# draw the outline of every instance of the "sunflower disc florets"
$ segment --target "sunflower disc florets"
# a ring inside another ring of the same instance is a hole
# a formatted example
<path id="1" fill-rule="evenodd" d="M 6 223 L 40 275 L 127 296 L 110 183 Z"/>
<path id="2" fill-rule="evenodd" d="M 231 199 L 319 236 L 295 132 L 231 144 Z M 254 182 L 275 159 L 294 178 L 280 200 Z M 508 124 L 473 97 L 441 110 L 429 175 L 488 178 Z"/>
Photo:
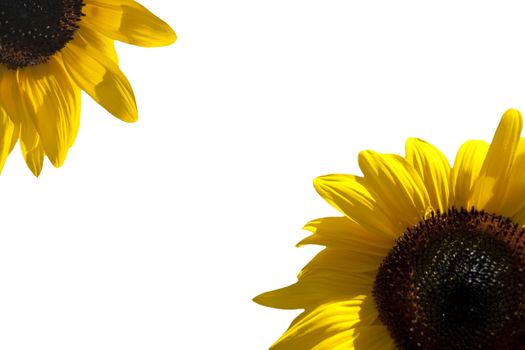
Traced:
<path id="1" fill-rule="evenodd" d="M 524 230 L 507 218 L 475 210 L 461 210 L 451 209 L 446 213 L 433 215 L 407 231 L 400 237 L 379 268 L 373 292 L 382 322 L 387 326 L 394 340 L 400 349 L 423 349 L 427 350 L 450 349 L 464 350 L 477 349 L 516 349 L 525 328 L 525 241 Z"/>

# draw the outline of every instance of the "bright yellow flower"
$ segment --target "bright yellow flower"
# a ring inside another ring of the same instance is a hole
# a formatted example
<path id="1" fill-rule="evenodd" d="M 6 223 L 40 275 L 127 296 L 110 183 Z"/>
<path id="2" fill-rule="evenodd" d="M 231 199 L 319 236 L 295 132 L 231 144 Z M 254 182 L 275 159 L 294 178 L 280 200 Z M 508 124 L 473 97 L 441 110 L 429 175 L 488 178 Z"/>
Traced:
<path id="1" fill-rule="evenodd" d="M 368 151 L 360 152 L 358 160 L 363 176 L 337 174 L 318 177 L 314 183 L 319 194 L 345 216 L 324 218 L 308 223 L 304 228 L 314 233 L 298 244 L 318 244 L 326 247 L 300 272 L 297 283 L 284 288 L 262 294 L 254 299 L 257 303 L 276 308 L 305 310 L 274 345 L 272 349 L 360 350 L 413 349 L 436 350 L 459 349 L 524 349 L 525 343 L 525 139 L 520 138 L 523 121 L 519 111 L 509 110 L 503 116 L 491 144 L 481 141 L 467 141 L 459 149 L 453 167 L 436 147 L 419 139 L 408 139 L 405 157 Z"/>
<path id="2" fill-rule="evenodd" d="M 169 26 L 134 0 L 1 0 L 0 5 L 0 172 L 7 157 L 19 139 L 23 155 L 31 171 L 38 176 L 42 168 L 44 154 L 56 168 L 62 165 L 75 139 L 79 126 L 81 104 L 80 91 L 84 91 L 109 112 L 125 122 L 137 121 L 137 110 L 131 85 L 118 67 L 117 55 L 114 48 L 114 40 L 147 47 L 168 45 L 176 41 L 176 35 Z"/>

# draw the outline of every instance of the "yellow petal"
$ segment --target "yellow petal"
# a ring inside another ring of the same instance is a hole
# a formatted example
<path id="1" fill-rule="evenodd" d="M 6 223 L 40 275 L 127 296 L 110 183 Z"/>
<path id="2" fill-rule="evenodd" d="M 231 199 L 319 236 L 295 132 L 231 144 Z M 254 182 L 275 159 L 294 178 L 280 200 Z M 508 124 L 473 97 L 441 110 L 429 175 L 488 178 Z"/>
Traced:
<path id="1" fill-rule="evenodd" d="M 318 269 L 323 271 L 327 274 L 333 272 L 350 273 L 348 274 L 373 272 L 374 276 L 385 256 L 377 254 L 377 251 L 365 251 L 359 252 L 354 250 L 341 248 L 334 248 L 325 248 L 314 257 L 301 271 L 299 275 L 300 279 L 305 277 L 311 273 L 316 273 Z"/>
<path id="2" fill-rule="evenodd" d="M 459 208 L 463 208 L 470 209 L 472 204 L 469 202 L 469 198 L 473 185 L 477 179 L 486 156 L 489 146 L 485 141 L 471 140 L 464 143 L 460 148 L 455 159 L 450 178 L 451 188 L 454 193 L 454 205 Z"/>
<path id="3" fill-rule="evenodd" d="M 470 204 L 481 210 L 481 209 L 493 213 L 499 213 L 503 203 L 509 176 L 516 150 L 518 145 L 523 124 L 522 118 L 520 112 L 511 108 L 503 116 L 497 129 L 487 154 L 478 178 L 474 185 L 472 191 Z"/>
<path id="4" fill-rule="evenodd" d="M 20 144 L 23 155 L 27 165 L 34 175 L 38 177 L 42 169 L 44 156 L 44 149 L 40 141 L 39 135 L 34 128 L 29 122 L 25 124 L 21 125 L 21 131 Z"/>
<path id="5" fill-rule="evenodd" d="M 0 100 L 3 107 L 12 120 L 17 120 L 20 122 L 29 121 L 26 110 L 26 105 L 22 101 L 20 89 L 18 81 L 18 70 L 8 70 L 6 69 L 1 72 L 0 81 Z"/>
<path id="6" fill-rule="evenodd" d="M 19 123 L 14 123 L 9 117 L 6 112 L 4 108 L 0 106 L 0 174 L 2 170 L 8 155 L 9 155 L 17 141 L 19 137 Z"/>
<path id="7" fill-rule="evenodd" d="M 131 44 L 146 47 L 163 46 L 171 44 L 176 41 L 176 35 L 169 25 L 163 21 L 137 2 L 124 0 L 98 1 L 88 0 L 84 9 L 86 16 L 83 20 L 110 38 Z"/>
<path id="8" fill-rule="evenodd" d="M 389 218 L 378 203 L 372 196 L 367 188 L 364 184 L 363 178 L 351 175 L 341 174 L 335 174 L 318 177 L 314 181 L 314 185 L 319 194 L 329 203 L 342 213 L 362 226 L 369 231 L 379 236 L 388 236 L 395 237 L 402 233 L 404 228 L 392 223 Z"/>
<path id="9" fill-rule="evenodd" d="M 102 52 L 92 46 L 84 39 L 82 35 L 77 35 L 74 40 L 67 45 L 61 52 L 65 66 L 69 74 L 76 84 L 93 98 L 98 103 L 112 114 L 124 121 L 129 122 L 133 122 L 137 120 L 137 111 L 135 99 L 131 86 L 127 79 L 118 67 L 116 63 Z"/>
<path id="10" fill-rule="evenodd" d="M 364 251 L 381 256 L 385 256 L 394 244 L 394 240 L 392 236 L 378 235 L 366 230 L 360 225 L 346 217 L 329 217 L 311 221 L 303 227 L 314 234 L 302 240 L 297 246 L 308 244 L 315 244 L 324 245 L 330 247 L 337 247 L 357 251 Z"/>
<path id="11" fill-rule="evenodd" d="M 431 204 L 434 209 L 438 209 L 442 212 L 446 212 L 450 206 L 449 175 L 450 177 L 450 164 L 444 155 L 434 146 L 422 140 L 411 138 L 406 141 L 406 159 L 413 167 L 417 172 L 423 181 L 427 190 Z"/>
<path id="12" fill-rule="evenodd" d="M 2 72 L 0 94 L 4 106 L 11 119 L 17 121 L 20 126 L 20 146 L 27 165 L 35 176 L 39 176 L 43 165 L 44 151 L 30 115 L 33 108 L 32 103 L 26 104 L 19 86 L 18 77 L 20 70 L 6 70 Z"/>
<path id="13" fill-rule="evenodd" d="M 81 101 L 81 91 L 72 81 L 71 84 L 74 102 L 75 103 L 74 114 L 72 114 L 68 124 L 66 125 L 69 127 L 68 132 L 68 146 L 71 147 L 76 139 L 80 126 Z"/>
<path id="14" fill-rule="evenodd" d="M 370 294 L 372 290 L 374 281 L 374 277 L 366 274 L 352 273 L 345 271 L 334 270 L 329 273 L 325 273 L 320 269 L 311 269 L 309 273 L 301 275 L 299 281 L 286 287 L 264 293 L 254 298 L 255 302 L 265 306 L 283 309 L 301 309 L 314 307 L 331 300 L 347 300 L 361 294 Z"/>
<path id="15" fill-rule="evenodd" d="M 358 296 L 352 299 L 324 304 L 319 306 L 314 309 L 305 311 L 272 347 L 273 350 L 282 349 L 343 350 L 341 349 L 354 349 L 354 344 L 355 336 L 362 328 L 369 327 L 372 322 L 377 318 L 377 312 L 370 297 Z"/>
<path id="16" fill-rule="evenodd" d="M 66 158 L 67 152 L 78 131 L 80 111 L 80 96 L 73 86 L 63 67 L 62 62 L 54 55 L 44 64 L 27 67 L 18 72 L 18 81 L 20 88 L 22 101 L 26 107 L 26 111 L 31 119 L 36 130 L 40 137 L 39 141 L 49 159 L 55 167 L 61 166 Z"/>
<path id="17" fill-rule="evenodd" d="M 117 64 L 118 64 L 118 57 L 117 53 L 115 49 L 114 40 L 111 39 L 97 32 L 90 24 L 85 22 L 80 22 L 80 31 L 76 34 L 82 36 L 83 40 L 104 54 Z"/>
<path id="18" fill-rule="evenodd" d="M 0 156 L 0 173 L 7 157 L 7 155 L 11 152 L 19 138 L 20 130 L 20 118 L 18 118 L 17 113 L 20 113 L 19 106 L 18 81 L 17 83 L 16 71 L 8 70 L 5 66 L 0 64 L 0 117 L 2 125 L 2 129 L 0 132 L 2 136 Z M 7 140 L 10 139 L 11 143 L 7 146 Z M 16 114 L 10 115 L 9 114 L 8 110 Z"/>
<path id="19" fill-rule="evenodd" d="M 525 139 L 521 138 L 519 143 L 514 161 L 508 179 L 508 183 L 504 197 L 504 201 L 502 203 L 499 214 L 509 217 L 511 217 L 522 211 L 525 205 Z"/>
<path id="20" fill-rule="evenodd" d="M 27 114 L 25 111 L 25 105 L 21 101 L 20 91 L 18 81 L 18 75 L 16 70 L 9 70 L 4 66 L 0 64 L 0 95 L 1 107 L 14 124 L 16 129 L 13 133 L 17 136 L 12 138 L 10 147 L 9 148 L 9 152 L 11 152 L 15 145 L 20 135 L 20 123 L 27 118 Z"/>
<path id="21" fill-rule="evenodd" d="M 364 174 L 367 186 L 375 199 L 380 198 L 385 207 L 388 211 L 390 217 L 398 226 L 404 228 L 397 234 L 401 234 L 406 227 L 411 227 L 424 218 L 427 211 L 431 206 L 428 194 L 424 184 L 422 180 L 414 168 L 402 157 L 395 155 L 384 155 L 371 151 L 364 151 L 359 154 L 359 165 Z"/>

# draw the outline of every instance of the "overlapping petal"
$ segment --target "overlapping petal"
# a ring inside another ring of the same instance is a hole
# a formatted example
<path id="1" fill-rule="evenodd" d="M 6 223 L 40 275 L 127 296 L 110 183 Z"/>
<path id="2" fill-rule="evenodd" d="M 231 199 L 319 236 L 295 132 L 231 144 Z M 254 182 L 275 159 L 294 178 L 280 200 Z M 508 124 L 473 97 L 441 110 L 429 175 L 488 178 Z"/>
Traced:
<path id="1" fill-rule="evenodd" d="M 88 23 L 81 23 L 80 25 L 81 29 L 78 34 L 82 39 L 85 43 L 89 43 L 89 45 L 95 48 L 111 59 L 114 63 L 118 64 L 118 56 L 115 47 L 114 40 L 107 37 L 100 33 Z"/>
<path id="2" fill-rule="evenodd" d="M 506 193 L 509 182 L 510 173 L 520 138 L 523 122 L 520 112 L 511 108 L 503 116 L 497 129 L 484 161 L 477 180 L 475 182 L 470 195 L 471 200 L 468 204 L 492 213 L 499 213 L 504 201 L 504 194 Z"/>
<path id="3" fill-rule="evenodd" d="M 0 105 L 0 172 L 1 172 L 6 161 L 7 157 L 14 147 L 14 146 L 18 140 L 20 132 L 20 123 L 14 123 L 9 117 L 7 113 L 4 108 Z"/>
<path id="4" fill-rule="evenodd" d="M 133 122 L 137 120 L 138 116 L 134 93 L 129 82 L 116 63 L 97 48 L 92 46 L 80 35 L 62 51 L 62 55 L 66 69 L 71 77 L 79 87 L 87 93 L 98 103 L 111 113 L 120 119 L 127 122 Z"/>
<path id="5" fill-rule="evenodd" d="M 355 298 L 348 300 L 324 304 L 317 307 L 307 312 L 294 323 L 272 347 L 273 350 L 284 349 L 310 349 L 314 350 L 349 349 L 354 349 L 354 341 L 359 330 L 370 326 L 378 315 L 373 313 L 369 300 L 364 296 L 356 296 Z"/>
<path id="6" fill-rule="evenodd" d="M 323 245 L 329 247 L 337 247 L 360 252 L 366 252 L 383 256 L 390 250 L 394 243 L 394 239 L 390 236 L 373 234 L 357 223 L 345 217 L 329 217 L 311 221 L 303 227 L 314 234 L 305 238 L 297 245 L 314 244 Z"/>
<path id="7" fill-rule="evenodd" d="M 525 226 L 525 179 L 522 175 L 525 171 L 525 139 L 520 139 L 523 121 L 520 112 L 511 109 L 504 114 L 491 144 L 474 140 L 465 142 L 458 151 L 452 168 L 444 155 L 435 147 L 419 139 L 408 139 L 406 146 L 406 159 L 395 155 L 385 155 L 370 151 L 360 152 L 359 165 L 365 177 L 340 174 L 318 177 L 314 183 L 316 189 L 324 199 L 342 213 L 345 217 L 330 217 L 311 221 L 304 228 L 313 233 L 298 244 L 317 244 L 325 246 L 301 271 L 296 284 L 260 295 L 254 300 L 264 305 L 280 308 L 304 308 L 305 310 L 274 345 L 274 349 L 324 349 L 395 350 L 395 345 L 386 327 L 380 323 L 371 295 L 378 267 L 393 246 L 393 239 L 426 218 L 429 212 L 438 210 L 444 212 L 453 207 L 482 210 L 511 218 L 515 222 Z"/>
<path id="8" fill-rule="evenodd" d="M 26 110 L 39 137 L 43 148 L 47 156 L 53 165 L 57 167 L 62 165 L 66 157 L 68 149 L 72 145 L 78 131 L 80 114 L 80 94 L 77 88 L 73 86 L 71 81 L 65 72 L 61 61 L 52 56 L 47 64 L 28 67 L 19 71 L 18 81 L 22 103 L 26 106 Z"/>
<path id="9" fill-rule="evenodd" d="M 84 90 L 97 102 L 115 116 L 127 122 L 136 121 L 138 117 L 134 93 L 129 82 L 118 66 L 118 59 L 114 44 L 114 39 L 141 46 L 161 46 L 173 43 L 177 37 L 168 25 L 137 2 L 130 0 L 85 0 L 82 10 L 85 16 L 81 16 L 78 23 L 78 30 L 73 33 L 73 40 L 65 43 L 65 47 L 49 56 L 44 56 L 41 64 L 24 64 L 18 68 L 7 68 L 7 65 L 0 64 L 0 127 L 0 172 L 8 154 L 16 142 L 20 138 L 22 151 L 27 164 L 36 176 L 42 169 L 43 155 L 47 155 L 52 164 L 57 167 L 62 165 L 77 135 L 80 121 L 80 89 Z"/>
<path id="10" fill-rule="evenodd" d="M 371 290 L 373 283 L 373 276 L 365 274 L 354 274 L 347 271 L 332 270 L 328 273 L 322 268 L 313 268 L 307 273 L 300 274 L 298 282 L 286 287 L 264 293 L 254 298 L 254 301 L 262 305 L 276 308 L 287 309 L 298 309 L 317 306 L 328 301 L 347 300 L 358 295 L 367 295 Z"/>
<path id="11" fill-rule="evenodd" d="M 451 173 L 451 184 L 450 186 L 453 192 L 454 201 L 454 205 L 459 208 L 463 207 L 464 208 L 470 209 L 472 205 L 470 202 L 470 194 L 475 181 L 477 180 L 487 153 L 489 146 L 485 141 L 471 140 L 464 143 L 460 148 L 456 156 Z"/>
<path id="12" fill-rule="evenodd" d="M 449 187 L 450 165 L 447 159 L 436 147 L 422 140 L 411 138 L 406 141 L 406 159 L 417 172 L 423 181 L 426 189 L 428 193 L 431 206 L 436 210 L 445 211 L 450 207 L 451 197 Z"/>
<path id="13" fill-rule="evenodd" d="M 31 116 L 30 106 L 26 104 L 19 86 L 19 71 L 11 70 L 6 70 L 2 72 L 0 84 L 0 92 L 1 100 L 6 111 L 10 118 L 15 120 L 15 123 L 19 124 L 19 133 L 21 150 L 25 160 L 32 173 L 36 176 L 40 174 L 42 167 L 44 155 L 44 151 L 38 134 L 34 126 Z"/>
<path id="14" fill-rule="evenodd" d="M 26 123 L 21 126 L 22 130 L 21 131 L 20 144 L 23 156 L 27 165 L 33 174 L 38 177 L 40 174 L 42 169 L 45 152 L 42 143 L 38 134 L 35 128 L 30 123 Z"/>
<path id="15" fill-rule="evenodd" d="M 396 222 L 392 222 L 385 210 L 386 208 L 373 197 L 366 185 L 364 179 L 356 176 L 343 174 L 336 174 L 319 177 L 314 180 L 314 186 L 321 196 L 334 207 L 366 229 L 378 235 L 389 235 L 393 237 L 399 235 L 400 226 Z"/>
<path id="16" fill-rule="evenodd" d="M 86 17 L 85 22 L 91 25 L 110 38 L 131 44 L 145 47 L 162 46 L 168 45 L 176 41 L 176 33 L 163 21 L 137 2 L 129 0 L 87 0 L 85 9 Z"/>
<path id="17" fill-rule="evenodd" d="M 414 225 L 424 218 L 427 211 L 431 206 L 429 196 L 422 179 L 414 168 L 402 157 L 395 155 L 386 155 L 377 153 L 373 151 L 364 151 L 359 154 L 358 162 L 365 177 L 366 187 L 375 199 L 380 199 L 385 212 L 389 216 L 391 221 L 398 226 L 397 235 L 402 234 L 405 229 Z"/>

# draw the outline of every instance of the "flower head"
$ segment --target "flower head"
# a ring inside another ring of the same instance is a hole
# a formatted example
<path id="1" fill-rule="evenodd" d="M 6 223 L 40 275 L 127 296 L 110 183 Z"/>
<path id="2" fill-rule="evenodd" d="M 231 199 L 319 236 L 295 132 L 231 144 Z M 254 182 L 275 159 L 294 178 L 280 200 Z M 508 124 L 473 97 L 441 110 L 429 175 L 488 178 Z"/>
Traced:
<path id="1" fill-rule="evenodd" d="M 298 244 L 318 244 L 326 247 L 301 271 L 296 284 L 260 295 L 253 300 L 263 305 L 287 309 L 305 309 L 274 345 L 273 349 L 423 349 L 427 350 L 460 349 L 525 349 L 525 176 L 525 139 L 520 138 L 523 123 L 521 115 L 517 110 L 508 110 L 503 116 L 491 144 L 481 141 L 467 141 L 460 147 L 452 168 L 442 152 L 430 144 L 418 139 L 408 139 L 405 157 L 366 151 L 359 153 L 359 164 L 364 176 L 336 174 L 319 177 L 313 182 L 319 194 L 344 215 L 314 220 L 304 227 L 313 234 Z"/>
<path id="2" fill-rule="evenodd" d="M 127 122 L 137 121 L 137 110 L 131 85 L 118 67 L 117 55 L 114 48 L 114 40 L 141 46 L 162 46 L 175 42 L 176 36 L 172 29 L 164 22 L 134 0 L 2 0 L 0 4 L 0 171 L 7 157 L 19 139 L 23 155 L 31 171 L 38 176 L 42 168 L 44 154 L 56 168 L 63 164 L 69 148 L 73 144 L 79 127 L 80 113 L 80 91 L 83 90 L 110 113 Z"/>

